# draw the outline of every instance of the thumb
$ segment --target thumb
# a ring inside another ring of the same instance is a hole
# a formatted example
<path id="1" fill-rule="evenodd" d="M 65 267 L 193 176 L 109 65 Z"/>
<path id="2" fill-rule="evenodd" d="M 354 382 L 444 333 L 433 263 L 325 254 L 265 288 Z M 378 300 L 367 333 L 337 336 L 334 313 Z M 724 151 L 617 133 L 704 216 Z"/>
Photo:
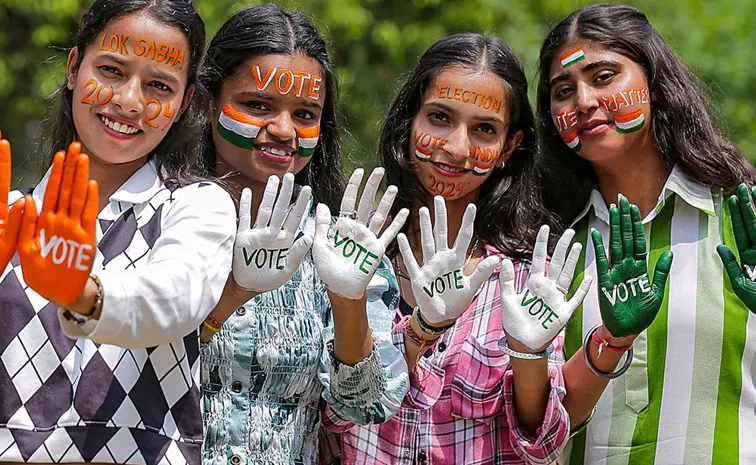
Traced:
<path id="1" fill-rule="evenodd" d="M 485 259 L 479 263 L 469 278 L 469 283 L 472 290 L 477 290 L 485 281 L 489 279 L 496 267 L 500 264 L 500 258 L 496 256 L 492 256 Z"/>
<path id="2" fill-rule="evenodd" d="M 513 263 L 510 259 L 505 259 L 501 264 L 501 268 L 499 277 L 501 292 L 502 295 L 512 295 L 516 293 L 515 286 L 515 275 Z"/>
<path id="3" fill-rule="evenodd" d="M 292 246 L 289 255 L 287 263 L 287 268 L 291 271 L 299 267 L 305 255 L 310 249 L 313 243 L 313 238 L 309 235 L 304 235 L 296 240 Z"/>
<path id="4" fill-rule="evenodd" d="M 671 251 L 664 251 L 658 260 L 655 267 L 652 286 L 655 293 L 660 294 L 662 297 L 666 286 L 667 278 L 672 264 L 673 254 Z"/>
<path id="5" fill-rule="evenodd" d="M 731 281 L 733 284 L 743 278 L 743 272 L 732 250 L 727 245 L 719 245 L 717 248 L 717 252 Z"/>
<path id="6" fill-rule="evenodd" d="M 36 205 L 32 196 L 30 195 L 26 195 L 21 228 L 21 235 L 20 233 L 19 243 L 32 242 L 36 234 L 37 212 Z"/>
<path id="7" fill-rule="evenodd" d="M 331 215 L 330 210 L 326 204 L 318 203 L 316 210 L 316 218 L 315 237 L 323 240 L 327 238 L 328 232 L 330 228 L 331 219 Z"/>

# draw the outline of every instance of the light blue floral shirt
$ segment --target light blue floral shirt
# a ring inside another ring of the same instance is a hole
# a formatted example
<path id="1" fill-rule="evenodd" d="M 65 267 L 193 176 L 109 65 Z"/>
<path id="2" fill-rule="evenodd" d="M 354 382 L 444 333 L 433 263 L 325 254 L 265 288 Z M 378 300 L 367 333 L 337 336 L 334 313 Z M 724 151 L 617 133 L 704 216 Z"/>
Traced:
<path id="1" fill-rule="evenodd" d="M 201 349 L 205 437 L 203 460 L 204 465 L 263 465 L 316 464 L 321 408 L 327 402 L 335 414 L 357 424 L 380 423 L 396 413 L 409 387 L 406 363 L 402 354 L 390 341 L 390 329 L 399 301 L 398 285 L 389 261 L 384 258 L 367 290 L 367 311 L 375 346 L 370 356 L 353 367 L 335 362 L 332 356 L 333 328 L 331 308 L 324 284 L 316 273 L 311 254 L 308 254 L 299 269 L 283 287 L 256 297 L 237 310 L 225 323 L 223 328 Z M 314 234 L 314 216 L 303 219 L 302 229 Z"/>

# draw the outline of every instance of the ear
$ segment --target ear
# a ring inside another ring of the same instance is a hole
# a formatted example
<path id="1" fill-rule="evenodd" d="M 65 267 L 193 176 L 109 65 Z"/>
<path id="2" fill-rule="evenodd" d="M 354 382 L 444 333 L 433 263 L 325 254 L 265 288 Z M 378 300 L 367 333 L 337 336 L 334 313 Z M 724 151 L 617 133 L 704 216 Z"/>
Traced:
<path id="1" fill-rule="evenodd" d="M 80 56 L 77 47 L 73 47 L 69 52 L 67 59 L 66 70 L 67 88 L 72 91 L 74 88 L 76 77 L 78 72 Z"/>
<path id="2" fill-rule="evenodd" d="M 176 118 L 177 121 L 180 117 L 186 110 L 190 104 L 195 92 L 195 84 L 191 84 L 187 89 L 184 95 L 178 116 Z"/>
<path id="3" fill-rule="evenodd" d="M 514 151 L 520 144 L 524 136 L 523 130 L 519 130 L 514 134 L 508 138 L 504 146 L 496 163 L 496 168 L 502 168 L 506 162 L 511 156 Z"/>

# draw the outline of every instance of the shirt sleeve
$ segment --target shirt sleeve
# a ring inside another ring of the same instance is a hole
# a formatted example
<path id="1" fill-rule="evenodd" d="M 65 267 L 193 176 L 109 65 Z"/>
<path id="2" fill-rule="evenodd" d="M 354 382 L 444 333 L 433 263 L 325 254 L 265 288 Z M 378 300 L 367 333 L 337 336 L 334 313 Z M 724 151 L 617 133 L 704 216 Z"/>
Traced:
<path id="1" fill-rule="evenodd" d="M 65 334 L 72 338 L 88 338 L 97 343 L 106 343 L 128 348 L 151 347 L 184 337 L 199 328 L 206 317 L 218 302 L 230 272 L 236 225 L 236 211 L 230 195 L 216 184 L 204 182 L 177 189 L 163 205 L 161 234 L 152 247 L 147 263 L 140 268 L 127 270 L 104 270 L 97 273 L 105 290 L 101 318 L 79 325 L 63 317 L 59 310 L 59 320 Z"/>
<path id="2" fill-rule="evenodd" d="M 319 376 L 324 388 L 322 396 L 326 403 L 323 416 L 323 424 L 333 431 L 344 431 L 356 424 L 360 425 L 381 423 L 396 414 L 409 387 L 408 370 L 403 354 L 392 343 L 389 332 L 394 315 L 398 306 L 398 285 L 389 261 L 384 257 L 368 287 L 367 312 L 374 343 L 373 351 L 367 358 L 353 366 L 342 364 L 333 358 L 333 327 L 329 326 L 324 331 L 324 342 L 327 348 L 323 353 Z"/>
<path id="3" fill-rule="evenodd" d="M 507 421 L 510 428 L 509 439 L 516 454 L 528 464 L 537 465 L 548 465 L 554 462 L 562 452 L 569 438 L 570 427 L 568 414 L 562 403 L 566 391 L 562 374 L 562 367 L 564 362 L 562 351 L 564 337 L 561 333 L 553 342 L 554 351 L 550 357 L 548 363 L 550 390 L 543 422 L 537 429 L 534 435 L 529 434 L 520 424 L 514 408 L 513 389 L 514 374 L 510 368 L 505 374 L 503 390 Z"/>

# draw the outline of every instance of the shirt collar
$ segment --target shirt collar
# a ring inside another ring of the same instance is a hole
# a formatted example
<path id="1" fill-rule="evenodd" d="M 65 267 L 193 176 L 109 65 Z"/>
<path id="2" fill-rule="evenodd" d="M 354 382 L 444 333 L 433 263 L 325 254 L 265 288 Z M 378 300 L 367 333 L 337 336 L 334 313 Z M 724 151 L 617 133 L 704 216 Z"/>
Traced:
<path id="1" fill-rule="evenodd" d="M 650 222 L 664 207 L 667 199 L 673 194 L 677 195 L 684 201 L 694 208 L 698 209 L 711 216 L 715 215 L 714 201 L 711 189 L 692 180 L 685 175 L 676 165 L 669 176 L 660 194 L 655 207 L 643 220 L 644 224 Z M 578 214 L 572 224 L 576 224 L 593 208 L 595 216 L 604 223 L 609 224 L 609 212 L 603 197 L 597 189 L 593 189 L 584 209 Z"/>
<path id="2" fill-rule="evenodd" d="M 123 202 L 137 205 L 147 201 L 160 189 L 163 184 L 156 172 L 156 168 L 152 162 L 148 162 L 138 170 L 122 185 L 115 192 L 109 199 L 110 202 Z M 41 207 L 44 196 L 51 172 L 51 167 L 33 191 L 33 196 L 38 206 Z"/>

